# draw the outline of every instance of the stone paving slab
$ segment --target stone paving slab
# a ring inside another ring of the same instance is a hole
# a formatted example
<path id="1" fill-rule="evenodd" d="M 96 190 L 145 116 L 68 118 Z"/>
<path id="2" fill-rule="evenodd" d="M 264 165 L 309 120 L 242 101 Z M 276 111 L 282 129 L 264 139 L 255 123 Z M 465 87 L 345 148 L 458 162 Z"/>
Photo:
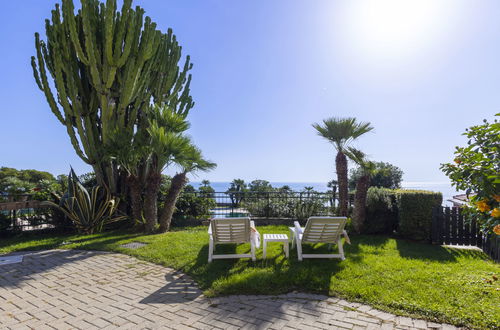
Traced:
<path id="1" fill-rule="evenodd" d="M 453 326 L 393 315 L 374 309 L 369 306 L 321 295 L 298 293 L 270 296 L 261 295 L 249 296 L 242 295 L 213 298 L 204 297 L 192 279 L 177 271 L 120 254 L 104 252 L 69 250 L 51 250 L 39 252 L 24 253 L 24 262 L 0 266 L 0 329 L 209 329 L 417 329 L 456 329 Z"/>

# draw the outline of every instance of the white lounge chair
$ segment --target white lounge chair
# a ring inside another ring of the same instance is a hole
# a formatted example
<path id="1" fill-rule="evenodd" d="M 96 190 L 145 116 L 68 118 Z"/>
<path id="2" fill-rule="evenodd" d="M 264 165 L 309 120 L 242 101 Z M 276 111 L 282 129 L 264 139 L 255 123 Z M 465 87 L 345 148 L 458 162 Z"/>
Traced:
<path id="1" fill-rule="evenodd" d="M 298 260 L 301 261 L 305 258 L 339 258 L 343 261 L 345 259 L 342 240 L 341 236 L 344 235 L 349 243 L 349 239 L 347 233 L 344 229 L 347 219 L 346 217 L 310 217 L 307 222 L 305 228 L 300 226 L 298 221 L 294 221 L 294 229 L 292 241 L 292 249 L 293 247 L 293 239 L 296 242 L 298 255 Z M 338 244 L 339 254 L 302 254 L 302 244 L 304 243 L 313 243 L 311 244 L 321 243 Z"/>
<path id="2" fill-rule="evenodd" d="M 208 231 L 209 237 L 209 248 L 208 263 L 215 259 L 240 258 L 250 257 L 254 261 L 256 260 L 255 251 L 256 247 L 258 248 L 260 244 L 260 234 L 256 231 L 254 222 L 247 217 L 239 217 L 237 218 L 232 218 L 212 219 L 210 223 Z M 242 243 L 250 243 L 251 250 L 251 254 L 227 254 L 215 255 L 214 252 L 216 244 L 239 244 Z"/>

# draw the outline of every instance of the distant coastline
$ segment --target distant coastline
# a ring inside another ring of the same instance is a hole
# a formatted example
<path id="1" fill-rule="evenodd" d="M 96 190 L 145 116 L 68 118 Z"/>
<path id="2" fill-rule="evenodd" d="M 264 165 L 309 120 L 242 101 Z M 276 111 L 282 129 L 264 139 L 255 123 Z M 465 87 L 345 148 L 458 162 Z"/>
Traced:
<path id="1" fill-rule="evenodd" d="M 443 204 L 450 205 L 447 201 L 452 198 L 452 196 L 464 193 L 456 190 L 449 182 L 415 181 L 403 181 L 401 186 L 405 189 L 411 189 L 426 190 L 440 192 L 443 194 Z M 319 182 L 269 182 L 274 187 L 281 187 L 285 185 L 289 186 L 292 190 L 297 191 L 304 190 L 305 187 L 313 187 L 314 190 L 323 192 L 328 190 L 327 183 Z M 224 192 L 230 187 L 230 182 L 210 182 L 211 186 L 218 192 Z M 189 183 L 198 189 L 202 182 L 194 181 Z"/>

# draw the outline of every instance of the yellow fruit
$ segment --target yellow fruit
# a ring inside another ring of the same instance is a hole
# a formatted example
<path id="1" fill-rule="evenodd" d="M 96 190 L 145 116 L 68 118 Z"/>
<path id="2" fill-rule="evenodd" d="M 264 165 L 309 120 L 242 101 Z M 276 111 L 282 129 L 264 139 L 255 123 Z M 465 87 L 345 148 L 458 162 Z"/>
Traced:
<path id="1" fill-rule="evenodd" d="M 492 217 L 496 218 L 500 217 L 500 209 L 498 208 L 496 208 L 492 210 L 491 215 Z"/>
<path id="2" fill-rule="evenodd" d="M 480 201 L 476 203 L 477 208 L 482 212 L 485 212 L 490 210 L 490 207 L 487 202 L 483 200 L 484 201 Z"/>

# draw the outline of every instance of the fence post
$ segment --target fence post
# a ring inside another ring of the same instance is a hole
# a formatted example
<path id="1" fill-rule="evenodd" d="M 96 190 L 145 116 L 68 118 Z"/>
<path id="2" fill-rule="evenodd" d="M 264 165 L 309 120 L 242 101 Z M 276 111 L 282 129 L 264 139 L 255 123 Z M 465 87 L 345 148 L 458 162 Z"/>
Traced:
<path id="1" fill-rule="evenodd" d="M 449 207 L 445 207 L 445 211 L 444 226 L 444 243 L 449 244 L 450 244 L 450 217 L 451 219 L 450 209 Z"/>
<path id="2" fill-rule="evenodd" d="M 439 215 L 442 211 L 442 207 L 440 206 L 436 206 L 438 207 L 433 208 L 432 221 L 432 233 L 431 240 L 432 244 L 440 244 L 440 219 Z"/>
<path id="3" fill-rule="evenodd" d="M 472 218 L 471 221 L 471 229 L 470 227 L 471 235 L 471 245 L 481 247 L 482 245 L 482 238 L 480 238 L 479 231 L 476 225 L 476 221 L 475 218 Z"/>
<path id="4" fill-rule="evenodd" d="M 462 210 L 459 208 L 457 208 L 458 216 L 458 244 L 463 245 L 465 245 L 464 232 L 464 224 Z"/>
<path id="5" fill-rule="evenodd" d="M 266 217 L 269 218 L 270 216 L 270 192 L 267 192 L 267 202 Z"/>
<path id="6" fill-rule="evenodd" d="M 455 245 L 459 244 L 458 236 L 457 233 L 458 215 L 458 211 L 456 207 L 452 207 L 451 212 L 451 244 Z"/>

